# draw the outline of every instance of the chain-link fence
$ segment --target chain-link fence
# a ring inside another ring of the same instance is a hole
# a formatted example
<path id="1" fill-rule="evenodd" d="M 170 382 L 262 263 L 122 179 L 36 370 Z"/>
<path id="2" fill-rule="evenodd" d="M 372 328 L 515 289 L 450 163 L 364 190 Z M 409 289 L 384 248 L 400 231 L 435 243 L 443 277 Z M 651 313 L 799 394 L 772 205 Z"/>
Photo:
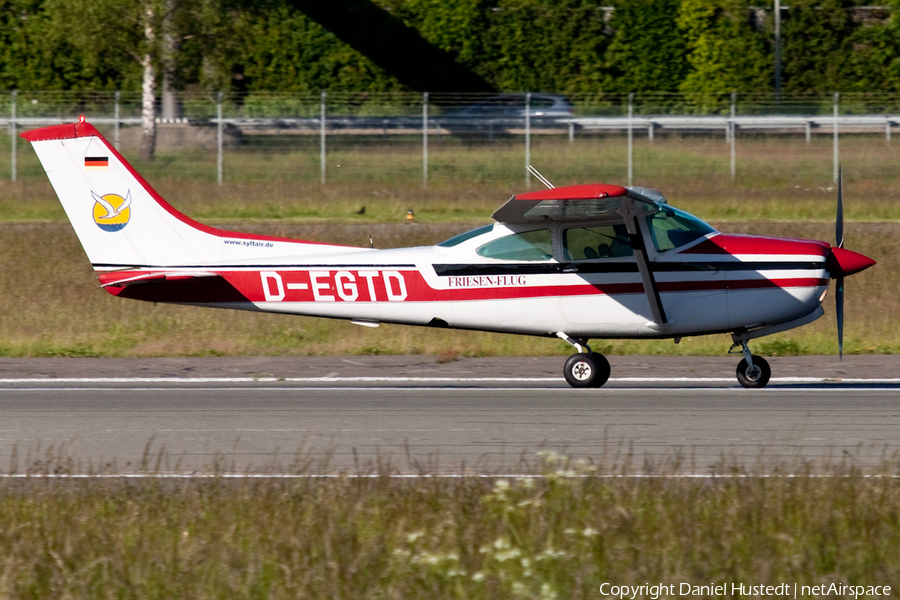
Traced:
<path id="1" fill-rule="evenodd" d="M 506 94 L 330 93 L 285 94 L 256 92 L 249 95 L 178 93 L 168 115 L 157 117 L 156 149 L 158 160 L 143 168 L 169 176 L 210 178 L 221 184 L 239 180 L 263 180 L 274 177 L 299 177 L 327 184 L 335 178 L 371 171 L 359 167 L 360 156 L 394 153 L 401 157 L 383 175 L 428 181 L 456 176 L 446 160 L 434 162 L 434 151 L 453 149 L 463 154 L 503 149 L 506 156 L 521 155 L 509 169 L 517 170 L 528 185 L 527 165 L 533 161 L 532 150 L 535 139 L 554 140 L 564 144 L 603 139 L 620 145 L 626 171 L 615 179 L 633 183 L 635 139 L 653 140 L 661 136 L 720 136 L 730 147 L 729 174 L 733 180 L 739 168 L 737 146 L 741 135 L 803 135 L 806 143 L 825 134 L 833 143 L 832 165 L 835 178 L 840 158 L 840 134 L 878 135 L 889 143 L 892 131 L 900 122 L 900 95 L 856 93 L 773 97 L 769 94 L 738 94 L 702 95 L 658 93 L 626 94 L 582 94 L 528 93 Z M 0 102 L 0 124 L 10 132 L 9 159 L 5 160 L 8 179 L 41 174 L 38 166 L 24 154 L 16 134 L 38 126 L 74 121 L 81 115 L 94 124 L 129 158 L 136 154 L 140 139 L 141 96 L 136 92 L 17 92 L 8 93 L 8 102 Z"/>

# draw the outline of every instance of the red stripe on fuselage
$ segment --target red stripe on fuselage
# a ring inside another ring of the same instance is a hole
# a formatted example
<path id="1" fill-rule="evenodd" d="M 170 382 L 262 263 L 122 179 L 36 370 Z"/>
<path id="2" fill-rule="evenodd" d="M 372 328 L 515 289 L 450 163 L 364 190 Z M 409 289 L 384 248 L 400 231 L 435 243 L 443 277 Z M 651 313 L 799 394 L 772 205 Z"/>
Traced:
<path id="1" fill-rule="evenodd" d="M 386 270 L 338 270 L 314 269 L 310 270 L 264 271 L 220 271 L 220 277 L 201 277 L 185 280 L 156 280 L 119 287 L 109 281 L 108 275 L 104 277 L 108 285 L 105 289 L 114 295 L 150 301 L 208 303 L 248 301 L 253 302 L 435 302 L 485 300 L 508 300 L 532 298 L 603 295 L 644 294 L 643 285 L 639 282 L 562 285 L 528 285 L 528 276 L 500 278 L 464 278 L 468 281 L 482 281 L 485 285 L 443 289 L 432 288 L 418 271 Z M 829 280 L 816 277 L 788 277 L 736 280 L 658 282 L 660 293 L 818 287 L 827 285 Z M 149 272 L 118 272 L 122 279 L 132 278 Z M 504 285 L 491 285 L 493 281 Z"/>

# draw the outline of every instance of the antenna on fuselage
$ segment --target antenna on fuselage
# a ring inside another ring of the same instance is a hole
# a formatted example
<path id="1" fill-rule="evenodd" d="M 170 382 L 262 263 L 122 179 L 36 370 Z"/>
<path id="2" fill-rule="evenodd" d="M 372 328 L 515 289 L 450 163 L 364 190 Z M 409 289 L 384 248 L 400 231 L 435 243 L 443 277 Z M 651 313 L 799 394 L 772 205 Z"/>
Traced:
<path id="1" fill-rule="evenodd" d="M 535 168 L 531 164 L 527 165 L 527 170 L 539 180 L 543 184 L 549 189 L 553 189 L 556 187 L 551 183 Z"/>

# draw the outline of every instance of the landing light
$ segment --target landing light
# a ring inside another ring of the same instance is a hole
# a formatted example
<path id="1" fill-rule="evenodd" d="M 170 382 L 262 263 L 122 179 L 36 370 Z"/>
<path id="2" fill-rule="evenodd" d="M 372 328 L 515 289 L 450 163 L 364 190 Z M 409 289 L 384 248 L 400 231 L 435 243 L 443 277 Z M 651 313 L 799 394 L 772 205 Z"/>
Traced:
<path id="1" fill-rule="evenodd" d="M 824 302 L 828 292 L 828 288 L 826 287 L 824 291 L 822 293 L 819 298 L 819 302 L 821 303 Z"/>

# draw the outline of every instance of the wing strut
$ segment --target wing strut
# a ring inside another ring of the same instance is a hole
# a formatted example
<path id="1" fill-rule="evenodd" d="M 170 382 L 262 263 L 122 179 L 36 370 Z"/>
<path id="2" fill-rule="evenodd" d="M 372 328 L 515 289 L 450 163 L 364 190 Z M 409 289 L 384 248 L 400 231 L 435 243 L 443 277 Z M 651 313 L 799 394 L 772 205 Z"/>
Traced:
<path id="1" fill-rule="evenodd" d="M 667 319 L 653 274 L 649 266 L 649 261 L 645 241 L 641 233 L 637 218 L 627 206 L 619 213 L 623 215 L 643 285 L 649 304 L 653 320 L 658 325 L 662 326 L 667 323 Z"/>

